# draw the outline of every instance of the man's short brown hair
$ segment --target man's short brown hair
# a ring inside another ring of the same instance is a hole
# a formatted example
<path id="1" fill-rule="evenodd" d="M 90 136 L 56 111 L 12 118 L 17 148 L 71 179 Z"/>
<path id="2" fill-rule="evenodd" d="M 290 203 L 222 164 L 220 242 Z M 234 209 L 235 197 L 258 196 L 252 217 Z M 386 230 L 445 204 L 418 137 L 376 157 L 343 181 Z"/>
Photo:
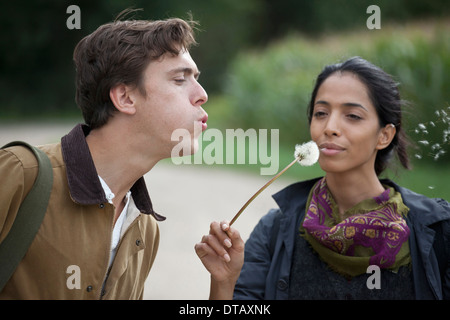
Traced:
<path id="1" fill-rule="evenodd" d="M 137 20 L 117 21 L 100 26 L 97 30 L 82 39 L 75 48 L 73 57 L 76 70 L 76 102 L 83 114 L 84 120 L 92 129 L 100 127 L 106 123 L 116 110 L 109 96 L 110 89 L 120 84 L 134 86 L 140 90 L 142 94 L 146 94 L 141 82 L 144 70 L 151 61 L 159 58 L 166 53 L 177 55 L 184 49 L 188 50 L 192 45 L 196 44 L 193 31 L 195 22 L 174 18 L 166 20 L 152 21 Z"/>

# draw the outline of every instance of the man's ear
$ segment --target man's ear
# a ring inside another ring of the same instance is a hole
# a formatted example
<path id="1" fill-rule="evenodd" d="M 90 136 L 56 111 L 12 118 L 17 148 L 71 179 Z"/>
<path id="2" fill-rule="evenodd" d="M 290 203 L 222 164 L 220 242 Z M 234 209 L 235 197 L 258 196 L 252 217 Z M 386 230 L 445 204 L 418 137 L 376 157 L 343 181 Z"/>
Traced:
<path id="1" fill-rule="evenodd" d="M 386 126 L 380 129 L 378 142 L 377 146 L 377 150 L 381 150 L 389 146 L 389 145 L 392 141 L 394 138 L 396 133 L 396 129 L 395 125 L 391 124 L 387 124 Z"/>
<path id="2" fill-rule="evenodd" d="M 120 84 L 110 89 L 110 98 L 114 105 L 118 111 L 126 114 L 133 115 L 136 113 L 136 107 L 135 90 L 133 90 L 128 86 L 124 84 Z"/>

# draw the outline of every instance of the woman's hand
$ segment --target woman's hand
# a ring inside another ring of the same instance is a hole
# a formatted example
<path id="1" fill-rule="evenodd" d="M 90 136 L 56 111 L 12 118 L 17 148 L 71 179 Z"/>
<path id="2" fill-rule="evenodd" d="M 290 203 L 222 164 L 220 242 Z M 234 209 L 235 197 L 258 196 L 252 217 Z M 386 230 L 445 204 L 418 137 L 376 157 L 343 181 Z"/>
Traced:
<path id="1" fill-rule="evenodd" d="M 235 229 L 230 227 L 228 222 L 224 221 L 220 223 L 216 222 L 212 222 L 210 226 L 210 230 L 208 235 L 203 236 L 202 241 L 195 245 L 195 251 L 205 267 L 211 273 L 211 286 L 210 299 L 232 299 L 235 284 L 239 276 L 244 260 L 244 243 L 240 236 L 239 232 Z"/>

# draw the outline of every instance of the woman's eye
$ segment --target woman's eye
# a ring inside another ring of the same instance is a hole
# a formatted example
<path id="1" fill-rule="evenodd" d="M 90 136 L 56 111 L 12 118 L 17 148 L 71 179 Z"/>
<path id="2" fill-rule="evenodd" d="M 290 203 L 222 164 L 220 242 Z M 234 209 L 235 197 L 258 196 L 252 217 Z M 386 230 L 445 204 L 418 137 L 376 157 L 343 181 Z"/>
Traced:
<path id="1" fill-rule="evenodd" d="M 347 117 L 353 120 L 359 120 L 363 119 L 359 116 L 355 114 L 351 114 L 347 115 Z"/>
<path id="2" fill-rule="evenodd" d="M 325 116 L 326 114 L 326 113 L 322 111 L 318 111 L 316 112 L 315 112 L 313 116 L 316 118 L 320 118 Z"/>
<path id="3" fill-rule="evenodd" d="M 174 79 L 174 80 L 177 84 L 181 84 L 187 80 L 183 79 Z"/>

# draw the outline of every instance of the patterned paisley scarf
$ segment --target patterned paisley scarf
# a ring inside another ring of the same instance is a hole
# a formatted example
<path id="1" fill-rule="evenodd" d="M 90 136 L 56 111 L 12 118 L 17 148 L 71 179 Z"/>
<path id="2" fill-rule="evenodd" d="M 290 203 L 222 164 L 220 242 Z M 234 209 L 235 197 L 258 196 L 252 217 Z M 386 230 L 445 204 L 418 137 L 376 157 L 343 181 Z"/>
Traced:
<path id="1" fill-rule="evenodd" d="M 409 229 L 404 218 L 409 210 L 403 203 L 401 195 L 392 188 L 388 188 L 380 196 L 362 201 L 354 207 L 345 212 L 343 220 L 339 214 L 338 208 L 328 190 L 325 177 L 312 188 L 308 201 L 305 218 L 300 229 L 301 233 L 319 255 L 332 269 L 341 274 L 351 277 L 366 273 L 369 265 L 376 265 L 382 268 L 390 269 L 395 272 L 400 266 L 408 264 L 410 260 L 408 241 Z"/>

